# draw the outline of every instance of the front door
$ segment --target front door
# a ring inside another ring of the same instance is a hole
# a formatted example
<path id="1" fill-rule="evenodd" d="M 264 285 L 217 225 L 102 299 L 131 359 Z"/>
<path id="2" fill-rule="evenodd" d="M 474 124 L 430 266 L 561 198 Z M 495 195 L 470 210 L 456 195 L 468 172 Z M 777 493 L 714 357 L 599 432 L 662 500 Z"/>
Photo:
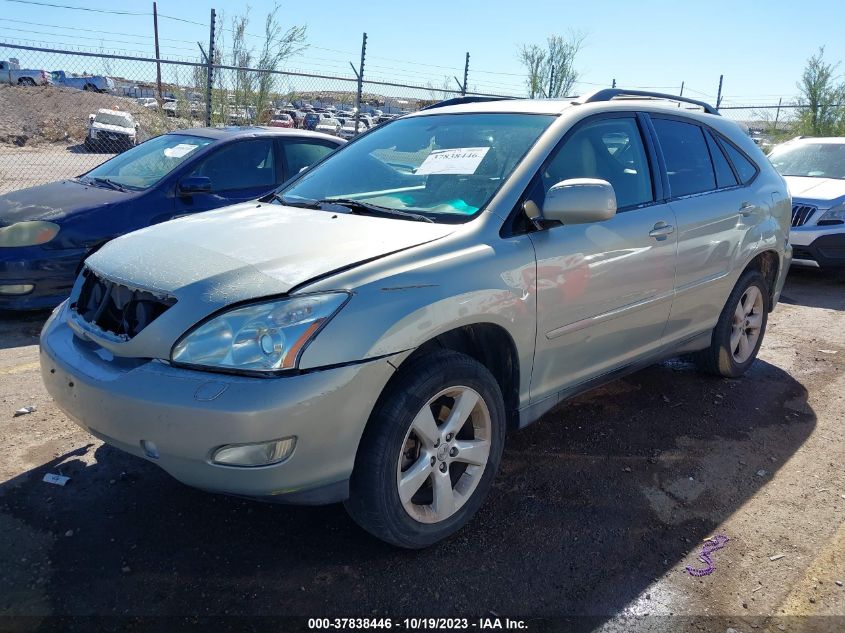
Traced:
<path id="1" fill-rule="evenodd" d="M 671 306 L 674 282 L 676 251 L 675 217 L 671 207 L 658 201 L 660 184 L 653 178 L 651 164 L 655 162 L 643 139 L 641 125 L 634 113 L 589 118 L 570 132 L 543 168 L 532 197 L 539 205 L 548 189 L 562 180 L 581 177 L 605 179 L 615 188 L 618 212 L 611 220 L 589 224 L 552 226 L 531 234 L 537 258 L 537 340 L 531 384 L 532 403 L 555 396 L 558 392 L 642 358 L 660 347 Z"/>

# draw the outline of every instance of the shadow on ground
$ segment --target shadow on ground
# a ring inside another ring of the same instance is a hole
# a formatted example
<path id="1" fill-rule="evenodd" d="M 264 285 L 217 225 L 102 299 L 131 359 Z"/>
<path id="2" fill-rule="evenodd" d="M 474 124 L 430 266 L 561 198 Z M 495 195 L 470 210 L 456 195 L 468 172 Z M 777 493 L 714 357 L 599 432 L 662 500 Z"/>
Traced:
<path id="1" fill-rule="evenodd" d="M 0 559 L 8 562 L 0 580 L 0 614 L 203 615 L 486 615 L 492 612 L 534 617 L 553 615 L 594 615 L 600 620 L 621 610 L 654 580 L 683 561 L 693 562 L 698 543 L 758 491 L 807 438 L 816 423 L 804 387 L 778 368 L 759 360 L 745 378 L 731 381 L 700 376 L 687 364 L 672 360 L 580 397 L 545 416 L 540 422 L 508 438 L 502 468 L 490 498 L 472 523 L 452 540 L 424 551 L 410 552 L 387 547 L 359 530 L 339 505 L 305 508 L 266 504 L 205 493 L 182 486 L 152 464 L 105 446 L 82 448 L 0 485 Z M 60 471 L 72 479 L 64 488 L 41 482 L 44 473 Z"/>

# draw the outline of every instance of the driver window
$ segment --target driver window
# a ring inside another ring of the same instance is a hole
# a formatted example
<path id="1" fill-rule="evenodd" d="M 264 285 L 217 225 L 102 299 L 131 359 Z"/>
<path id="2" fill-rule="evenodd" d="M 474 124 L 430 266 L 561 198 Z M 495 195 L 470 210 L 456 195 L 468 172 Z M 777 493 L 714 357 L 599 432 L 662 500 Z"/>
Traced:
<path id="1" fill-rule="evenodd" d="M 270 187 L 276 184 L 276 173 L 273 154 L 273 143 L 270 138 L 245 141 L 236 141 L 225 146 L 204 160 L 192 175 L 208 177 L 211 181 L 212 192 L 217 192 L 262 187 Z"/>
<path id="2" fill-rule="evenodd" d="M 648 162 L 638 126 L 634 118 L 598 119 L 582 125 L 569 137 L 551 161 L 547 163 L 542 172 L 543 189 L 544 193 L 561 181 L 574 178 L 595 178 L 605 180 L 613 186 L 619 209 L 651 202 L 654 198 Z"/>

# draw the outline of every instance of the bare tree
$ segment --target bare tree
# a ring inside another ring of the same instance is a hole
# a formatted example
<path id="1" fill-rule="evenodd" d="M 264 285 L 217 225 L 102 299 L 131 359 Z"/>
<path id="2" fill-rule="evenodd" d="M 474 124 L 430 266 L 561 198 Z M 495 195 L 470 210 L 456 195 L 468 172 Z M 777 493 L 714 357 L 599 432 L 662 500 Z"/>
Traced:
<path id="1" fill-rule="evenodd" d="M 816 54 L 809 58 L 801 79 L 797 84 L 800 94 L 797 111 L 798 119 L 798 131 L 802 134 L 817 136 L 835 135 L 845 127 L 845 83 L 837 83 L 839 77 L 836 73 L 839 63 L 834 64 L 824 61 L 824 45 Z"/>
<path id="2" fill-rule="evenodd" d="M 550 36 L 547 41 L 548 51 L 545 59 L 544 70 L 544 77 L 549 87 L 547 93 L 550 98 L 555 98 L 570 95 L 573 87 L 580 75 L 574 65 L 576 56 L 583 45 L 585 37 L 582 33 L 570 32 L 566 37 L 555 35 Z"/>
<path id="3" fill-rule="evenodd" d="M 535 44 L 529 45 L 522 45 L 518 54 L 520 62 L 525 66 L 527 74 L 526 81 L 526 85 L 529 97 L 534 98 L 541 95 L 545 96 L 545 92 L 543 89 L 543 81 L 546 58 L 546 52 L 539 46 Z"/>
<path id="4" fill-rule="evenodd" d="M 445 100 L 455 96 L 454 92 L 451 88 L 452 84 L 452 80 L 448 75 L 444 75 L 443 79 L 439 85 L 436 85 L 432 82 L 427 82 L 426 86 L 432 100 L 437 101 Z"/>

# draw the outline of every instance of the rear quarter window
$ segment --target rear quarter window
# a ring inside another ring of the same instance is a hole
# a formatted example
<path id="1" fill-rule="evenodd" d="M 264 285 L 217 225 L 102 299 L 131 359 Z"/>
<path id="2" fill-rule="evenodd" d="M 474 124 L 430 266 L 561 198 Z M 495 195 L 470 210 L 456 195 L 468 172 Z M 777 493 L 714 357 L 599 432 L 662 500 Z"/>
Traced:
<path id="1" fill-rule="evenodd" d="M 758 170 L 755 164 L 729 142 L 722 141 L 721 143 L 725 150 L 739 177 L 742 184 L 748 184 L 755 176 Z"/>

